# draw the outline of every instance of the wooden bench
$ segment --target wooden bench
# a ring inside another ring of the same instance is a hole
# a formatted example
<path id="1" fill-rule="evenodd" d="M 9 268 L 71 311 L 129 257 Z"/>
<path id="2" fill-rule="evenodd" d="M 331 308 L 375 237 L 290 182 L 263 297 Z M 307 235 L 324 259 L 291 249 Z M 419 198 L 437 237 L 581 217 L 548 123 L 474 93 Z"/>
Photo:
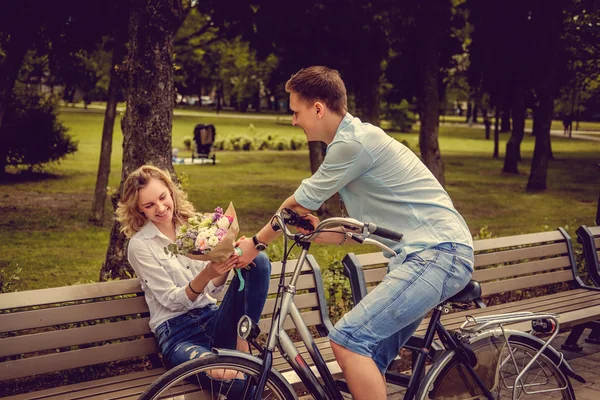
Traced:
<path id="1" fill-rule="evenodd" d="M 587 269 L 590 277 L 596 286 L 600 287 L 600 226 L 590 227 L 583 225 L 577 229 L 576 233 L 578 237 L 578 242 L 582 244 L 584 257 Z"/>
<path id="2" fill-rule="evenodd" d="M 159 358 L 159 347 L 148 326 L 149 312 L 138 279 L 136 279 L 0 294 L 0 398 L 14 393 L 21 393 L 8 399 L 135 399 L 165 371 Z M 331 326 L 327 313 L 327 308 L 320 269 L 313 257 L 309 256 L 298 281 L 295 301 L 305 322 L 315 333 L 317 344 L 334 372 L 340 370 L 335 361 L 326 336 Z M 281 356 L 275 356 L 274 365 L 293 386 L 300 380 Z M 267 332 L 271 322 L 270 315 L 273 309 L 275 298 L 268 298 L 259 326 L 262 332 Z M 282 267 L 280 263 L 273 263 L 269 294 L 277 292 Z M 38 390 L 41 383 L 50 383 L 57 387 Z M 296 261 L 291 260 L 286 268 L 286 275 L 292 271 Z M 303 345 L 299 346 L 301 353 L 308 354 Z M 84 376 L 85 382 L 71 383 Z M 291 328 L 293 323 L 288 319 L 286 329 Z"/>
<path id="3" fill-rule="evenodd" d="M 596 286 L 600 287 L 600 226 L 590 227 L 583 225 L 577 229 L 576 233 L 578 237 L 577 241 L 583 245 L 583 251 L 586 268 L 590 279 L 593 281 Z M 600 321 L 596 321 L 590 324 L 592 331 L 585 340 L 587 343 L 600 344 Z"/>
<path id="4" fill-rule="evenodd" d="M 555 231 L 479 240 L 474 241 L 475 257 L 475 271 L 473 278 L 481 283 L 483 298 L 488 300 L 495 295 L 514 295 L 519 292 L 523 294 L 530 289 L 554 284 L 549 293 L 534 298 L 504 300 L 502 304 L 493 305 L 483 308 L 458 311 L 445 315 L 442 320 L 446 329 L 458 329 L 465 319 L 465 315 L 475 315 L 496 314 L 523 311 L 555 313 L 561 315 L 559 320 L 561 329 L 578 327 L 580 331 L 575 328 L 563 346 L 572 350 L 578 350 L 577 342 L 583 330 L 600 317 L 600 289 L 586 286 L 580 278 L 577 271 L 571 239 L 565 230 L 561 228 Z M 383 279 L 387 272 L 387 260 L 380 252 L 360 255 L 348 254 L 342 262 L 350 279 L 355 304 L 375 287 Z M 415 333 L 415 339 L 423 335 L 427 328 L 428 321 L 426 317 Z M 528 330 L 532 327 L 530 322 L 510 326 L 515 329 Z M 411 349 L 410 341 L 407 348 Z"/>

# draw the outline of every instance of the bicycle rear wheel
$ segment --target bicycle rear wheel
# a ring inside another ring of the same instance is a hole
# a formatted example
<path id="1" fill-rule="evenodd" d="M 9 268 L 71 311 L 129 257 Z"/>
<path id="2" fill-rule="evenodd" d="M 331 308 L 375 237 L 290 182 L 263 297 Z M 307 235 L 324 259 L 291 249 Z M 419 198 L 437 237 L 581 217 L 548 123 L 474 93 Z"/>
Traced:
<path id="1" fill-rule="evenodd" d="M 471 343 L 472 348 L 477 355 L 478 363 L 474 368 L 476 373 L 497 400 L 512 399 L 515 381 L 520 372 L 531 360 L 539 350 L 538 345 L 519 336 L 511 336 L 507 346 L 503 337 L 496 337 L 491 335 Z M 452 352 L 434 364 L 422 382 L 420 391 L 417 398 L 421 399 L 450 400 L 472 400 L 485 399 L 483 393 L 470 376 L 467 370 L 458 360 L 456 355 Z M 516 399 L 540 400 L 553 399 L 574 400 L 575 396 L 569 380 L 555 363 L 546 356 L 542 354 L 524 375 L 517 385 Z"/>
<path id="2" fill-rule="evenodd" d="M 261 365 L 255 361 L 233 356 L 219 355 L 213 355 L 192 360 L 182 364 L 165 373 L 149 387 L 138 400 L 170 399 L 175 400 L 226 400 L 250 398 L 254 393 L 257 380 L 261 370 Z M 275 374 L 270 373 L 260 399 L 289 400 L 298 399 L 292 389 Z"/>

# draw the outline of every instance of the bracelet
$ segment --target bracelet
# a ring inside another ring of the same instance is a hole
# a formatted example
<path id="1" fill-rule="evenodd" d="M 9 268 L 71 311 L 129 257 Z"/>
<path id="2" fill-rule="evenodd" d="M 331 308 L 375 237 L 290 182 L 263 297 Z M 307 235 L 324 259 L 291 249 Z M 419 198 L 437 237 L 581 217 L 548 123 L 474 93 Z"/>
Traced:
<path id="1" fill-rule="evenodd" d="M 198 292 L 193 289 L 191 285 L 191 280 L 188 284 L 189 289 L 195 294 L 200 295 L 203 293 L 199 292 Z"/>

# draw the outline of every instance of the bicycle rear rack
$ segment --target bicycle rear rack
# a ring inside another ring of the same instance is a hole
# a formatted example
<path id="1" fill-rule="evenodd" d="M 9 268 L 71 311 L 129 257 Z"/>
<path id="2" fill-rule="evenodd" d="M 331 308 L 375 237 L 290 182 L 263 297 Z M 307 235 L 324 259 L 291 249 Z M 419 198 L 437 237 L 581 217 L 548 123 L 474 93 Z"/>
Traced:
<path id="1" fill-rule="evenodd" d="M 466 333 L 477 333 L 494 328 L 500 328 L 509 353 L 515 368 L 518 374 L 513 386 L 504 385 L 509 389 L 513 389 L 513 399 L 516 399 L 518 387 L 522 389 L 524 393 L 528 395 L 540 393 L 544 393 L 564 390 L 567 386 L 557 388 L 534 391 L 527 391 L 528 387 L 538 386 L 540 384 L 525 384 L 519 383 L 525 374 L 535 363 L 539 357 L 546 349 L 558 334 L 559 328 L 558 315 L 546 313 L 520 312 L 515 313 L 510 313 L 477 317 L 469 315 L 466 316 L 466 321 L 461 325 L 460 330 Z M 503 326 L 523 322 L 538 320 L 539 319 L 547 319 L 555 322 L 555 329 L 551 336 L 537 352 L 525 367 L 520 371 L 513 351 L 509 344 L 509 335 Z M 561 367 L 564 355 L 560 353 L 560 360 L 557 367 Z"/>

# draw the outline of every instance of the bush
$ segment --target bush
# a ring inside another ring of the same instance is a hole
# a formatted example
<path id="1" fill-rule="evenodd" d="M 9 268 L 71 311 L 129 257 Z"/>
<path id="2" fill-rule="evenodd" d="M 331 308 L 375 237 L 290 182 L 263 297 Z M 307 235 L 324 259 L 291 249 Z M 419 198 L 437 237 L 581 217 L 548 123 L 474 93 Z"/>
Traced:
<path id="1" fill-rule="evenodd" d="M 7 263 L 3 262 L 0 265 L 3 268 L 0 268 L 0 293 L 6 293 L 10 292 L 17 291 L 20 285 L 20 279 L 19 275 L 22 271 L 22 268 L 18 267 L 11 272 L 4 268 Z"/>
<path id="2" fill-rule="evenodd" d="M 6 165 L 25 166 L 31 169 L 52 162 L 56 162 L 68 155 L 77 151 L 77 144 L 67 133 L 67 128 L 57 120 L 56 106 L 54 100 L 29 91 L 15 90 L 15 94 L 7 109 L 0 132 L 3 142 L 0 163 L 2 173 Z"/>
<path id="3" fill-rule="evenodd" d="M 412 130 L 412 126 L 416 121 L 416 115 L 412 110 L 413 108 L 404 98 L 400 104 L 388 104 L 385 113 L 384 118 L 390 121 L 392 131 L 393 130 L 397 130 L 403 132 L 409 132 Z"/>
<path id="4" fill-rule="evenodd" d="M 327 303 L 329 310 L 329 316 L 334 324 L 353 307 L 352 294 L 349 280 L 344 274 L 344 269 L 342 263 L 342 254 L 338 252 L 332 254 L 328 252 L 323 271 L 323 278 Z"/>

